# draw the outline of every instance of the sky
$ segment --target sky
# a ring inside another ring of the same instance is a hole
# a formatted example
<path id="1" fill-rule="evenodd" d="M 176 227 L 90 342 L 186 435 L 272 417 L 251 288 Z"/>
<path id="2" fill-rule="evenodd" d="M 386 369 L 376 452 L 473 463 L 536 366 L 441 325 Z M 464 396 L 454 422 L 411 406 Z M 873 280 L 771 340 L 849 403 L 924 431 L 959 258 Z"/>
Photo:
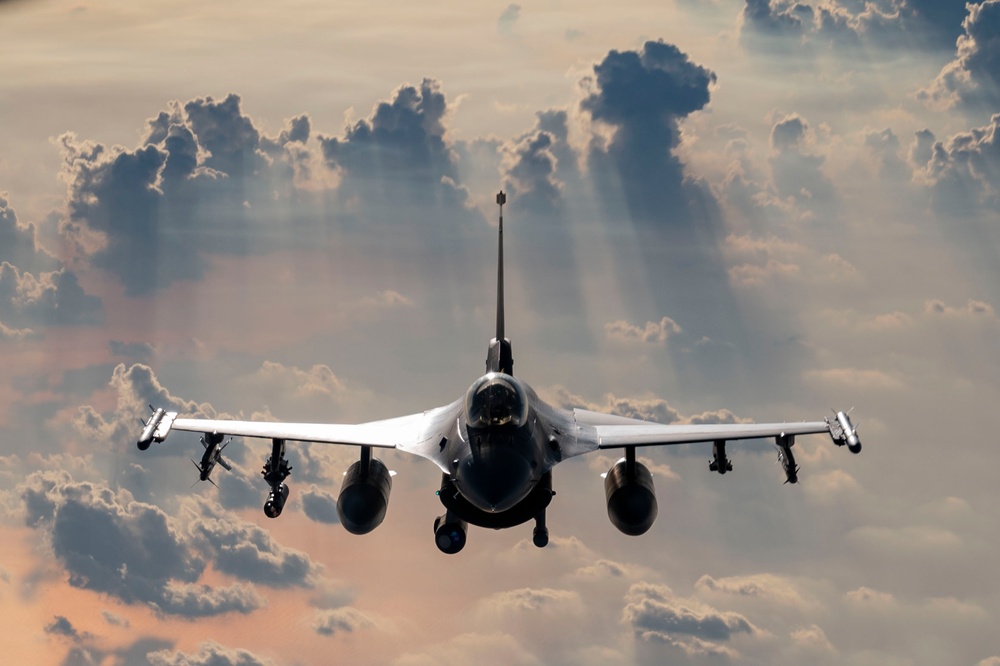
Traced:
<path id="1" fill-rule="evenodd" d="M 1000 664 L 1000 580 L 993 573 L 1000 542 L 994 415 L 1000 382 L 1000 0 L 722 0 L 655 2 L 380 3 L 0 0 L 0 523 L 0 622 L 5 653 L 21 663 L 52 664 L 752 664 Z M 385 523 L 367 536 L 348 535 L 333 512 L 342 474 L 358 454 L 350 447 L 290 444 L 290 503 L 277 521 L 263 516 L 265 442 L 236 440 L 225 450 L 235 469 L 195 485 L 198 436 L 179 432 L 144 453 L 134 446 L 149 403 L 191 416 L 353 423 L 412 413 L 452 402 L 481 374 L 494 322 L 496 191 L 506 190 L 506 325 L 518 374 L 549 402 L 668 422 L 809 421 L 851 407 L 865 448 L 857 457 L 820 436 L 797 438 L 800 484 L 787 485 L 770 442 L 731 444 L 732 475 L 711 474 L 705 445 L 641 451 L 658 489 L 659 517 L 641 538 L 622 535 L 608 522 L 601 476 L 617 457 L 600 453 L 568 460 L 554 470 L 549 547 L 531 546 L 531 523 L 502 532 L 471 528 L 466 548 L 456 557 L 440 554 L 431 539 L 441 475 L 429 462 L 386 451 L 381 457 L 396 474 Z"/>

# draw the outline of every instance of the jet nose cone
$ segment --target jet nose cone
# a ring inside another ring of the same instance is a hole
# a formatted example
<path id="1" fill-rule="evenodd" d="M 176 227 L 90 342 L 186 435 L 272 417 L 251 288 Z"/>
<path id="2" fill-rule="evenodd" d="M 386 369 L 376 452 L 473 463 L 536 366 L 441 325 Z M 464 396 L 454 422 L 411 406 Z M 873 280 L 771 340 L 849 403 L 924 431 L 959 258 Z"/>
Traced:
<path id="1" fill-rule="evenodd" d="M 474 505 L 481 510 L 495 513 L 508 510 L 525 497 L 531 489 L 531 467 L 525 459 L 516 455 L 504 455 L 485 458 L 475 461 L 470 457 L 459 466 L 457 475 L 462 494 Z"/>

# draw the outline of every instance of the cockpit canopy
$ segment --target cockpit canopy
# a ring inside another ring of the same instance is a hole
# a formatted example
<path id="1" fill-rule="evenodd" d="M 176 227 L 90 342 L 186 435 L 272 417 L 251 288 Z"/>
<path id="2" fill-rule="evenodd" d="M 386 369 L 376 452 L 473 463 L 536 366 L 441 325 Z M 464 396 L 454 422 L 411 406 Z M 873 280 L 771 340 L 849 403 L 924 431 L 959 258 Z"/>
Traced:
<path id="1" fill-rule="evenodd" d="M 527 422 L 529 408 L 527 396 L 522 386 L 513 376 L 500 373 L 489 373 L 476 381 L 467 392 L 466 401 L 466 414 L 468 427 L 484 428 L 510 425 L 516 427 L 522 426 Z"/>

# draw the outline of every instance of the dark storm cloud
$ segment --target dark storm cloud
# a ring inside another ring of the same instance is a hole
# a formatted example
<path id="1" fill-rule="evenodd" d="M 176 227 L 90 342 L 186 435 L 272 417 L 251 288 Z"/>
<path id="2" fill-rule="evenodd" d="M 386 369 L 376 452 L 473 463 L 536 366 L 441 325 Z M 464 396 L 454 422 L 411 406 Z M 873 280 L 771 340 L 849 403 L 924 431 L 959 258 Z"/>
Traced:
<path id="1" fill-rule="evenodd" d="M 744 26 L 750 26 L 753 30 L 773 36 L 791 36 L 800 37 L 811 28 L 814 21 L 814 11 L 810 5 L 784 0 L 746 0 L 746 4 L 742 12 Z"/>
<path id="2" fill-rule="evenodd" d="M 224 470 L 219 474 L 215 475 L 214 480 L 218 485 L 218 498 L 221 505 L 228 509 L 240 509 L 256 507 L 263 504 L 267 487 L 259 473 L 250 473 L 244 470 L 243 467 L 234 465 L 232 470 Z"/>
<path id="3" fill-rule="evenodd" d="M 556 159 L 552 151 L 555 138 L 547 132 L 540 130 L 523 138 L 508 149 L 510 165 L 506 170 L 505 181 L 509 183 L 508 193 L 513 201 L 541 215 L 554 213 L 559 204 L 561 193 L 561 183 L 555 179 Z"/>
<path id="4" fill-rule="evenodd" d="M 595 171 L 600 184 L 620 183 L 632 221 L 683 226 L 691 223 L 688 200 L 693 195 L 684 188 L 683 165 L 674 152 L 679 142 L 679 122 L 688 115 L 705 107 L 710 100 L 710 89 L 716 78 L 713 72 L 693 62 L 675 46 L 661 41 L 648 41 L 641 51 L 610 51 L 602 62 L 594 66 L 593 91 L 579 103 L 593 118 L 614 128 L 614 135 L 605 147 L 593 145 L 590 154 L 591 172 Z M 605 199 L 614 195 L 607 191 Z"/>
<path id="5" fill-rule="evenodd" d="M 0 262 L 7 262 L 24 270 L 37 272 L 44 271 L 50 271 L 58 267 L 54 257 L 38 245 L 36 234 L 36 227 L 32 224 L 23 224 L 19 222 L 15 210 L 10 205 L 6 193 L 0 192 Z"/>
<path id="6" fill-rule="evenodd" d="M 214 253 L 233 254 L 258 252 L 277 243 L 307 242 L 308 230 L 317 231 L 321 215 L 316 209 L 292 206 L 301 199 L 294 183 L 311 158 L 304 145 L 311 133 L 309 118 L 303 115 L 291 119 L 276 138 L 267 137 L 242 110 L 240 97 L 232 93 L 220 101 L 210 97 L 194 99 L 182 105 L 176 101 L 150 121 L 140 148 L 107 147 L 93 142 L 81 141 L 69 133 L 60 138 L 64 161 L 64 175 L 69 185 L 69 218 L 62 226 L 62 235 L 95 264 L 122 278 L 128 295 L 141 295 L 179 280 L 199 278 L 206 269 L 208 256 Z M 278 219 L 294 227 L 300 235 L 266 233 Z"/>
<path id="7" fill-rule="evenodd" d="M 101 299 L 86 293 L 80 285 L 75 273 L 65 268 L 36 275 L 19 269 L 6 261 L 0 264 L 0 318 L 16 326 L 47 326 L 92 325 L 100 323 L 103 317 Z"/>
<path id="8" fill-rule="evenodd" d="M 419 201 L 435 201 L 444 198 L 465 197 L 455 187 L 456 173 L 453 152 L 446 142 L 444 119 L 449 107 L 440 84 L 433 79 L 424 79 L 418 87 L 407 85 L 398 88 L 390 102 L 380 102 L 369 117 L 358 121 L 346 129 L 343 138 L 319 136 L 324 157 L 332 167 L 343 169 L 346 187 L 381 194 L 395 200 L 409 198 Z"/>
<path id="9" fill-rule="evenodd" d="M 239 584 L 222 589 L 196 584 L 206 565 L 201 558 L 193 554 L 183 534 L 169 517 L 156 507 L 133 500 L 127 492 L 117 493 L 108 488 L 86 482 L 73 482 L 65 472 L 34 472 L 17 488 L 24 503 L 26 524 L 45 531 L 54 554 L 67 572 L 72 586 L 108 594 L 125 602 L 148 604 L 162 613 L 199 617 L 235 611 L 247 613 L 261 606 L 263 602 L 251 588 Z"/>
<path id="10" fill-rule="evenodd" d="M 743 615 L 730 612 L 721 612 L 711 607 L 693 604 L 676 596 L 670 589 L 663 586 L 646 583 L 639 583 L 630 587 L 622 617 L 623 621 L 630 625 L 637 636 L 648 639 L 657 638 L 669 642 L 690 637 L 715 643 L 729 640 L 735 634 L 745 633 L 753 634 L 758 631 Z"/>
<path id="11" fill-rule="evenodd" d="M 272 539 L 269 532 L 254 524 L 241 520 L 234 515 L 224 512 L 220 507 L 202 503 L 198 508 L 198 514 L 188 525 L 193 543 L 201 550 L 212 557 L 214 567 L 218 570 L 240 578 L 273 587 L 313 587 L 319 572 L 319 566 L 313 563 L 307 554 L 280 545 Z"/>
<path id="12" fill-rule="evenodd" d="M 854 52 L 861 46 L 880 48 L 922 48 L 951 49 L 962 32 L 962 22 L 967 12 L 965 0 L 886 0 L 876 3 L 845 0 L 822 4 L 810 4 L 789 0 L 746 0 L 742 16 L 741 41 L 745 46 L 763 51 L 809 54 L 816 45 L 830 45 Z"/>
<path id="13" fill-rule="evenodd" d="M 180 235 L 163 233 L 163 192 L 159 187 L 160 173 L 170 154 L 153 144 L 131 152 L 119 147 L 109 150 L 98 144 L 78 142 L 71 134 L 61 137 L 65 172 L 70 184 L 69 212 L 71 224 L 64 226 L 64 234 L 70 236 L 82 223 L 87 229 L 103 234 L 104 246 L 93 253 L 93 263 L 121 277 L 129 295 L 141 294 L 179 279 L 193 279 L 203 274 L 204 266 L 197 251 Z"/>
<path id="14" fill-rule="evenodd" d="M 313 484 L 302 493 L 302 504 L 304 513 L 312 520 L 320 523 L 333 524 L 339 523 L 339 517 L 336 509 L 337 497 L 330 493 L 326 492 Z"/>
<path id="15" fill-rule="evenodd" d="M 961 103 L 971 108 L 995 112 L 1000 104 L 1000 23 L 1000 0 L 988 0 L 979 4 L 968 4 L 968 15 L 962 24 L 965 33 L 958 37 L 956 59 L 944 67 L 932 86 L 920 93 L 922 99 L 951 105 Z"/>
<path id="16" fill-rule="evenodd" d="M 72 624 L 66 617 L 60 615 L 56 615 L 51 623 L 45 626 L 44 631 L 48 634 L 65 636 L 74 640 L 78 640 L 84 637 Z"/>
<path id="17" fill-rule="evenodd" d="M 833 184 L 823 173 L 821 168 L 826 160 L 823 156 L 809 152 L 806 142 L 808 127 L 806 121 L 797 115 L 793 114 L 776 123 L 772 128 L 771 143 L 774 152 L 769 159 L 775 188 L 782 197 L 790 197 L 806 208 L 816 212 L 825 211 L 830 213 L 835 202 L 835 192 Z"/>
<path id="18" fill-rule="evenodd" d="M 168 649 L 160 650 L 144 654 L 145 658 L 151 666 L 274 666 L 271 660 L 261 658 L 246 650 L 240 649 L 227 648 L 214 642 L 210 641 L 200 644 L 198 653 L 190 654 L 180 651 L 172 652 Z"/>
<path id="19" fill-rule="evenodd" d="M 210 153 L 203 163 L 208 168 L 222 172 L 235 179 L 258 172 L 268 166 L 267 156 L 260 149 L 261 135 L 250 118 L 241 112 L 241 98 L 232 92 L 223 101 L 216 101 L 211 97 L 195 99 L 185 104 L 184 109 L 190 126 L 200 145 Z"/>
<path id="20" fill-rule="evenodd" d="M 1000 203 L 1000 114 L 992 116 L 990 124 L 951 136 L 945 141 L 934 141 L 934 135 L 926 131 L 918 133 L 910 154 L 918 163 L 931 188 L 933 206 L 940 211 L 968 215 L 983 211 L 995 210 Z"/>

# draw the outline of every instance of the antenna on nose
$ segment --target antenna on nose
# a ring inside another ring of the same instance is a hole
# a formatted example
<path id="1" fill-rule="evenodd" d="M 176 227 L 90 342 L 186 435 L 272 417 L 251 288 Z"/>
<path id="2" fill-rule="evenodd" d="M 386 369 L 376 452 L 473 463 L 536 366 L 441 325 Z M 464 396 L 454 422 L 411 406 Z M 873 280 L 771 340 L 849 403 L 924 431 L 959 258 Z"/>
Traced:
<path id="1" fill-rule="evenodd" d="M 500 209 L 499 221 L 498 244 L 497 299 L 496 330 L 496 337 L 490 342 L 486 364 L 488 372 L 498 372 L 512 375 L 513 361 L 510 341 L 505 338 L 504 305 L 503 238 L 503 207 L 507 199 L 506 194 L 501 190 L 496 197 L 496 201 Z"/>
<path id="2" fill-rule="evenodd" d="M 501 342 L 505 337 L 504 326 L 503 255 L 503 206 L 506 202 L 506 195 L 502 190 L 497 194 L 496 201 L 500 209 L 499 219 L 498 263 L 497 296 L 496 339 Z"/>

